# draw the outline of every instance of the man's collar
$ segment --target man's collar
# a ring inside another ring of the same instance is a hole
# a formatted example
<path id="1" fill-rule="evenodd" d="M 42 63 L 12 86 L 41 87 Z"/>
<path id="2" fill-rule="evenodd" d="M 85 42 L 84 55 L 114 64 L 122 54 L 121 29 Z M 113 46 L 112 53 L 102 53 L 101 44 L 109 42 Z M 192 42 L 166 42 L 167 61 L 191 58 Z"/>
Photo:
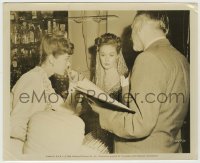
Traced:
<path id="1" fill-rule="evenodd" d="M 147 49 L 153 44 L 159 40 L 163 39 L 167 39 L 166 38 L 165 36 L 160 36 L 162 37 L 158 37 L 153 40 L 145 47 L 144 51 Z"/>

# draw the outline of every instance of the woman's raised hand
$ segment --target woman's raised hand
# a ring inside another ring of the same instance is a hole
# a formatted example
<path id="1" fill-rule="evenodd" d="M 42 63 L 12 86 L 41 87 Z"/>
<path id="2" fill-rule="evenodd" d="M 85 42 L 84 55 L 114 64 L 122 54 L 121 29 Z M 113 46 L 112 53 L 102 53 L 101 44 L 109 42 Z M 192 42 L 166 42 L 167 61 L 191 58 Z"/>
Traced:
<path id="1" fill-rule="evenodd" d="M 129 77 L 125 78 L 124 76 L 120 76 L 120 80 L 122 88 L 123 87 L 125 87 L 129 85 Z"/>
<path id="2" fill-rule="evenodd" d="M 76 83 L 77 82 L 81 80 L 83 80 L 84 76 L 80 73 L 74 70 L 70 69 L 68 70 L 68 74 L 70 82 Z"/>
<path id="3" fill-rule="evenodd" d="M 69 87 L 68 92 L 71 93 L 75 92 L 75 88 L 77 84 L 77 82 L 83 80 L 85 77 L 80 73 L 76 71 L 71 69 L 72 68 L 68 68 L 67 73 L 68 73 L 69 81 Z"/>

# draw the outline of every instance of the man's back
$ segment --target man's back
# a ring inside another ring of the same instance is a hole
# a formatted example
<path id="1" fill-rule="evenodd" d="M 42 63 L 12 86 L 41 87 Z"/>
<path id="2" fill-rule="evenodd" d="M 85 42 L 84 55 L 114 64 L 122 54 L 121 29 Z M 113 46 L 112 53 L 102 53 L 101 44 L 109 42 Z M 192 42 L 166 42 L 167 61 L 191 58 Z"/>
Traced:
<path id="1" fill-rule="evenodd" d="M 187 113 L 189 100 L 189 65 L 184 56 L 178 52 L 175 48 L 173 48 L 167 39 L 161 39 L 152 44 L 151 46 L 138 56 L 134 65 L 131 80 L 131 94 L 139 94 L 136 98 L 137 103 L 140 110 L 142 114 L 141 119 L 152 128 L 147 136 L 138 135 L 137 138 L 138 139 L 130 140 L 117 137 L 115 143 L 115 152 L 118 153 L 158 153 L 162 152 L 166 153 L 171 152 L 181 152 L 180 139 L 181 141 L 180 133 L 180 129 L 183 123 L 185 117 Z M 158 118 L 157 119 L 152 119 L 153 116 Z M 133 109 L 135 105 L 130 105 Z"/>

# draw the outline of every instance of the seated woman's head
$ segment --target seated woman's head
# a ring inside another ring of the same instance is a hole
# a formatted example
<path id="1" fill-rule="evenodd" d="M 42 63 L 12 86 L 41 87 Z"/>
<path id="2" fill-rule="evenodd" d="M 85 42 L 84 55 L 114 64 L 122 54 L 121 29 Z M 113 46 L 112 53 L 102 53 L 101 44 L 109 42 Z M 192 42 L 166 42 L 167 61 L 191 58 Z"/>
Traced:
<path id="1" fill-rule="evenodd" d="M 115 35 L 110 33 L 105 33 L 100 37 L 95 40 L 95 46 L 97 47 L 97 51 L 99 55 L 99 57 L 101 64 L 104 69 L 109 69 L 115 67 L 117 67 L 117 63 L 119 55 L 121 48 L 121 39 Z"/>
<path id="2" fill-rule="evenodd" d="M 45 35 L 42 40 L 41 42 L 40 49 L 40 65 L 46 65 L 51 69 L 53 74 L 55 73 L 63 76 L 66 70 L 69 66 L 70 64 L 69 59 L 70 61 L 70 57 L 73 53 L 74 45 L 67 39 L 63 36 L 59 35 Z"/>

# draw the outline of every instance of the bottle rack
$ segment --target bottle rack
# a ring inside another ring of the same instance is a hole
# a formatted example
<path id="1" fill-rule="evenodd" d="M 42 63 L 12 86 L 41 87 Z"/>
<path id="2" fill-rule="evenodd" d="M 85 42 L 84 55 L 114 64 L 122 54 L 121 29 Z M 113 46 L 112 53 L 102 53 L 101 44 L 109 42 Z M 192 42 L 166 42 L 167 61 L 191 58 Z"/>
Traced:
<path id="1" fill-rule="evenodd" d="M 41 39 L 43 35 L 48 34 L 59 32 L 64 35 L 67 35 L 68 27 L 68 23 L 67 19 L 68 13 L 63 11 L 59 12 L 59 11 L 54 12 L 52 11 L 48 12 L 40 11 L 32 11 L 20 12 L 10 12 L 10 38 L 11 60 L 11 72 L 10 77 L 11 75 L 10 87 L 11 89 L 19 78 L 25 73 L 36 66 L 39 62 L 39 48 Z M 51 78 L 52 84 L 55 89 L 57 89 L 56 92 L 59 92 L 63 97 L 63 91 L 66 91 L 66 84 L 68 79 L 65 77 L 59 77 L 55 76 Z"/>

